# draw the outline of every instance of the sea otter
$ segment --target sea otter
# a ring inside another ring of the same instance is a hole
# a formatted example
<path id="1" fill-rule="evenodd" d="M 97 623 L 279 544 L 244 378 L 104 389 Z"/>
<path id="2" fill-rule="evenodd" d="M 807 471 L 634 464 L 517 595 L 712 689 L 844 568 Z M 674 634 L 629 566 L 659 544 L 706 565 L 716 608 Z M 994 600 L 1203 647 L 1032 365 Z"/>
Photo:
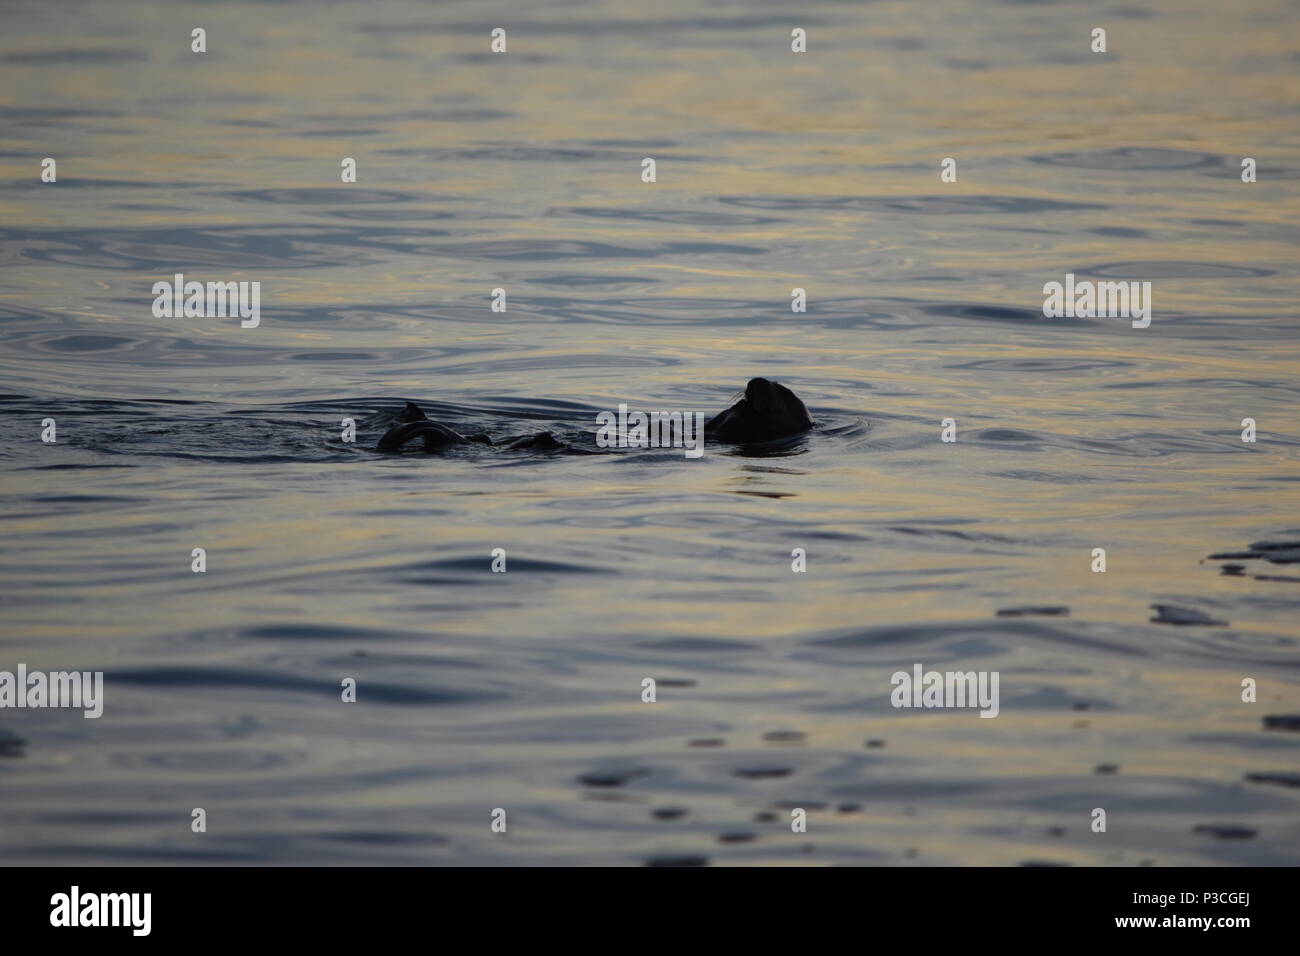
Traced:
<path id="1" fill-rule="evenodd" d="M 813 422 L 803 402 L 789 388 L 763 378 L 754 378 L 747 383 L 743 398 L 705 423 L 705 436 L 713 441 L 738 444 L 760 443 L 795 436 L 813 427 Z M 489 436 L 482 434 L 466 436 L 443 424 L 431 421 L 417 405 L 408 401 L 399 416 L 400 423 L 384 434 L 375 450 L 382 452 L 395 452 L 414 439 L 423 439 L 425 452 L 434 452 L 455 444 L 495 444 Z M 566 447 L 549 432 L 507 441 L 506 447 L 514 449 L 557 450 Z"/>
<path id="2" fill-rule="evenodd" d="M 481 443 L 491 445 L 491 439 L 485 435 L 464 436 L 447 426 L 429 420 L 422 410 L 412 402 L 407 402 L 399 417 L 400 424 L 390 429 L 379 441 L 376 450 L 382 452 L 398 451 L 405 443 L 417 437 L 423 439 L 425 452 L 433 452 L 453 444 Z"/>
<path id="3" fill-rule="evenodd" d="M 436 452 L 450 445 L 463 444 L 483 444 L 491 446 L 495 444 L 491 438 L 485 434 L 463 435 L 450 427 L 428 419 L 422 409 L 412 402 L 407 402 L 399 415 L 399 424 L 388 430 L 380 439 L 376 450 L 382 452 L 394 452 L 400 450 L 402 446 L 416 438 L 422 438 L 425 452 Z M 558 450 L 564 446 L 547 431 L 536 435 L 527 436 L 509 441 L 505 447 L 513 449 Z"/>
<path id="4" fill-rule="evenodd" d="M 748 381 L 743 398 L 707 422 L 705 426 L 705 435 L 715 441 L 741 444 L 765 442 L 796 435 L 813 428 L 813 422 L 805 405 L 789 388 L 763 378 L 755 378 Z"/>

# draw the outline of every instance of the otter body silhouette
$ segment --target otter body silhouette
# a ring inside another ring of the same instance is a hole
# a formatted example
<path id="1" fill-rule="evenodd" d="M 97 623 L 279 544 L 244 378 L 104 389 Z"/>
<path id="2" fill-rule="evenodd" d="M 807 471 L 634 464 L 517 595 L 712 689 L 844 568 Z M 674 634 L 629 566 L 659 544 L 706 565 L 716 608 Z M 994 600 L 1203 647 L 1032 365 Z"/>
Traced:
<path id="1" fill-rule="evenodd" d="M 406 443 L 416 438 L 422 438 L 425 452 L 433 452 L 454 444 L 494 444 L 487 435 L 464 436 L 448 426 L 428 420 L 423 411 L 415 403 L 407 402 L 399 417 L 400 424 L 392 428 L 380 439 L 376 451 L 391 452 L 399 450 Z"/>
<path id="2" fill-rule="evenodd" d="M 791 390 L 780 384 L 763 378 L 754 378 L 748 382 L 743 395 L 737 402 L 705 423 L 705 437 L 717 442 L 740 444 L 762 443 L 795 436 L 812 428 L 814 423 L 805 405 Z M 385 433 L 375 449 L 381 452 L 396 452 L 409 442 L 420 439 L 426 452 L 435 452 L 453 445 L 483 444 L 491 446 L 497 444 L 486 434 L 463 435 L 450 427 L 430 420 L 417 405 L 408 401 L 399 416 L 399 423 Z M 566 447 L 549 432 L 511 440 L 504 446 L 513 449 L 556 450 Z"/>

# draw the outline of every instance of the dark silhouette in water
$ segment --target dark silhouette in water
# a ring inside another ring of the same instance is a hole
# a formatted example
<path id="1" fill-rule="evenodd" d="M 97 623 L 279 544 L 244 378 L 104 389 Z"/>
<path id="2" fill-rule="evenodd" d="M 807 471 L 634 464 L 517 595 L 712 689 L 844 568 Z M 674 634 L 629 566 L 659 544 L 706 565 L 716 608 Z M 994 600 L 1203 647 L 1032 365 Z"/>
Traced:
<path id="1" fill-rule="evenodd" d="M 392 428 L 380 439 L 376 450 L 383 452 L 397 451 L 407 442 L 418 437 L 423 439 L 425 452 L 433 452 L 452 444 L 478 443 L 492 445 L 491 439 L 485 435 L 464 436 L 447 426 L 429 420 L 422 410 L 415 403 L 407 402 L 399 417 L 400 424 Z"/>
<path id="2" fill-rule="evenodd" d="M 812 428 L 813 422 L 805 405 L 789 388 L 763 378 L 755 378 L 748 381 L 743 398 L 705 423 L 705 436 L 717 442 L 742 444 L 764 442 L 794 436 Z M 486 434 L 464 435 L 445 425 L 430 420 L 417 405 L 408 401 L 399 416 L 400 423 L 387 431 L 379 441 L 376 450 L 382 452 L 395 452 L 414 439 L 423 439 L 425 452 L 435 452 L 452 445 L 465 444 L 496 445 Z M 549 432 L 510 440 L 504 447 L 515 449 L 558 450 L 566 447 Z"/>
<path id="3" fill-rule="evenodd" d="M 491 446 L 495 444 L 491 438 L 485 434 L 463 435 L 450 427 L 428 419 L 422 409 L 408 401 L 399 416 L 399 423 L 383 435 L 375 450 L 382 452 L 395 452 L 408 442 L 417 438 L 422 438 L 425 452 L 436 452 L 450 445 L 463 444 L 483 444 Z M 516 449 L 557 450 L 564 446 L 548 432 L 511 441 L 505 447 Z"/>
<path id="4" fill-rule="evenodd" d="M 804 403 L 788 388 L 763 378 L 753 378 L 746 385 L 744 397 L 706 423 L 705 435 L 716 441 L 731 443 L 758 443 L 796 435 L 812 428 L 813 422 Z"/>

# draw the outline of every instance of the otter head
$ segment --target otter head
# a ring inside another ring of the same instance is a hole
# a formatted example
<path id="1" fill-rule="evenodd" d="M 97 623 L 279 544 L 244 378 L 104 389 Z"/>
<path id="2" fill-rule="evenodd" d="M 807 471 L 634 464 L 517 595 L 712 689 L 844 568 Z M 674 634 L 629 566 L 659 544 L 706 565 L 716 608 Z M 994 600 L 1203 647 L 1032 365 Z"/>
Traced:
<path id="1" fill-rule="evenodd" d="M 428 420 L 426 414 L 415 404 L 411 402 L 407 402 L 399 415 L 399 422 L 406 423 Z"/>
<path id="2" fill-rule="evenodd" d="M 804 403 L 789 389 L 775 382 L 762 378 L 754 378 L 748 382 L 742 399 L 707 423 L 705 432 L 712 432 L 715 439 L 730 442 L 762 442 L 797 434 L 811 428 L 813 423 Z"/>

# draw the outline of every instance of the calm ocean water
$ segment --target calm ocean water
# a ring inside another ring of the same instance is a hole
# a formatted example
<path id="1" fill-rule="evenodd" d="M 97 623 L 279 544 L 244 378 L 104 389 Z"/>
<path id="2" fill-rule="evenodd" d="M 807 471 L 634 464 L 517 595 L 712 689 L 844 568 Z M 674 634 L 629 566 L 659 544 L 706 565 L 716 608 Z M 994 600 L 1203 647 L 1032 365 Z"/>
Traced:
<path id="1" fill-rule="evenodd" d="M 1263 719 L 1300 712 L 1300 570 L 1287 559 L 1206 560 L 1257 542 L 1300 541 L 1299 13 L 1295 2 L 993 3 L 564 2 L 477 3 L 7 3 L 0 33 L 0 668 L 104 670 L 104 717 L 66 710 L 0 710 L 0 858 L 10 863 L 306 863 L 633 864 L 676 857 L 739 864 L 1300 864 L 1300 735 Z M 755 374 L 781 380 L 809 404 L 819 429 L 775 455 L 711 446 L 700 461 L 666 449 L 571 456 L 473 447 L 435 456 L 374 454 L 385 411 L 412 399 L 452 426 L 501 436 L 548 429 L 589 447 L 598 411 L 630 406 L 716 413 Z M 1001 714 L 892 708 L 890 674 L 914 666 L 1000 673 Z M 1042 285 L 1065 277 L 1152 282 L 1153 323 L 1043 318 Z M 202 281 L 261 281 L 261 321 L 154 318 L 152 284 L 178 272 Z M 1200 612 L 1228 626 L 1155 624 L 1152 603 Z M 999 609 L 1048 606 L 1069 614 L 998 616 Z M 1089 52 L 1095 26 L 1108 29 L 1107 54 Z M 808 810 L 808 832 L 791 833 L 790 809 Z M 508 53 L 488 52 L 496 26 L 508 30 Z M 807 29 L 809 53 L 789 52 L 794 28 Z M 357 159 L 358 182 L 339 182 L 343 157 Z M 1257 160 L 1258 183 L 1241 182 L 1241 158 Z M 57 159 L 57 183 L 40 182 L 42 158 Z M 490 573 L 492 549 L 506 549 L 508 573 Z M 207 29 L 207 53 L 190 52 L 193 27 Z M 358 420 L 358 442 L 339 440 L 344 417 Z M 942 158 L 957 159 L 957 182 L 940 182 Z M 790 312 L 794 287 L 807 289 L 807 313 Z M 344 677 L 358 681 L 357 703 L 340 702 Z M 1107 833 L 1090 832 L 1093 808 L 1107 810 Z M 191 572 L 191 549 L 206 548 L 207 572 Z M 942 419 L 956 420 L 958 442 L 940 442 Z M 657 703 L 641 702 L 643 678 L 658 681 Z"/>

